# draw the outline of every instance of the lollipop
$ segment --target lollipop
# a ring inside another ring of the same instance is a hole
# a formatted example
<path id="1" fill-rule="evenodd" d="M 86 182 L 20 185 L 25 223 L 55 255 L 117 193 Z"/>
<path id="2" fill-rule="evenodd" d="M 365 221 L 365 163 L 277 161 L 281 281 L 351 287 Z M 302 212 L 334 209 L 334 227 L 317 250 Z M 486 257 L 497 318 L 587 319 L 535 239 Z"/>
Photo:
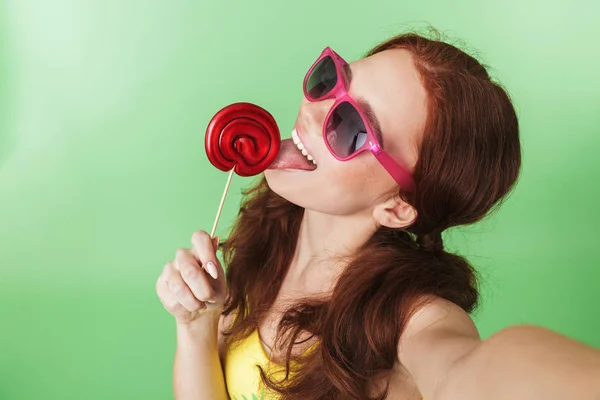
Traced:
<path id="1" fill-rule="evenodd" d="M 252 103 L 235 103 L 225 107 L 215 114 L 208 125 L 205 138 L 205 148 L 209 161 L 218 169 L 230 172 L 213 227 L 210 237 L 214 236 L 226 195 L 234 172 L 241 176 L 254 176 L 266 170 L 276 157 L 280 147 L 280 134 L 275 119 L 264 109 Z"/>

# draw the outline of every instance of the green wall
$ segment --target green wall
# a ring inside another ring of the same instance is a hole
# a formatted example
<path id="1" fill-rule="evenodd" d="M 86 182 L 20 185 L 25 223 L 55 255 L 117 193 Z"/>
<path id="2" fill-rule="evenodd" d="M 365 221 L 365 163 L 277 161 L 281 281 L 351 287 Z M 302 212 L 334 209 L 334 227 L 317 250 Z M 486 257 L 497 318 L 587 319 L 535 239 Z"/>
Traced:
<path id="1" fill-rule="evenodd" d="M 178 247 L 188 246 L 193 230 L 210 229 L 227 175 L 209 165 L 202 146 L 206 123 L 221 106 L 238 101 L 253 101 L 271 111 L 287 138 L 299 107 L 303 74 L 327 44 L 352 61 L 377 42 L 410 27 L 432 26 L 467 43 L 510 90 L 521 118 L 524 171 L 515 193 L 494 217 L 474 227 L 453 232 L 449 246 L 467 256 L 482 273 L 484 300 L 475 320 L 484 338 L 509 324 L 530 323 L 544 325 L 595 346 L 600 346 L 598 225 L 600 117 L 599 3 L 594 1 L 420 1 L 232 1 L 0 0 L 0 399 L 171 399 L 171 375 L 175 325 L 156 297 L 154 283 L 164 263 L 171 259 Z M 235 213 L 241 188 L 252 180 L 235 177 L 218 233 L 225 236 Z"/>

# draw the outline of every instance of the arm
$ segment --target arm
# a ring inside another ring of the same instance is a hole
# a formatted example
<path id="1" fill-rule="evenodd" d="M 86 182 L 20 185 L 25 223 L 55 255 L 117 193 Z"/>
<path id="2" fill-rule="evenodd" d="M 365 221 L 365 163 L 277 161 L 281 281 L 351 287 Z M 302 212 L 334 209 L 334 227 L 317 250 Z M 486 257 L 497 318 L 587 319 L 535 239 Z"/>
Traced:
<path id="1" fill-rule="evenodd" d="M 219 333 L 219 315 L 208 314 L 188 324 L 177 323 L 177 346 L 174 363 L 173 376 L 174 395 L 177 400 L 202 400 L 206 399 L 223 400 L 229 399 L 226 389 L 223 371 L 219 355 L 219 349 L 222 343 Z"/>
<path id="2" fill-rule="evenodd" d="M 437 299 L 417 312 L 410 320 L 399 342 L 398 355 L 400 361 L 412 376 L 423 397 L 427 400 L 501 400 L 600 399 L 600 351 L 591 348 L 546 329 L 532 326 L 516 326 L 502 330 L 484 341 L 480 340 L 475 326 L 468 314 L 455 304 L 442 299 Z"/>
<path id="3" fill-rule="evenodd" d="M 156 283 L 156 291 L 164 307 L 176 318 L 177 340 L 173 370 L 173 390 L 175 398 L 179 400 L 205 399 L 222 400 L 228 399 L 220 358 L 223 342 L 219 325 L 227 293 L 225 274 L 214 251 L 218 246 L 218 241 L 203 231 L 197 231 L 192 236 L 193 249 L 178 249 L 174 261 L 166 263 Z"/>
<path id="4" fill-rule="evenodd" d="M 600 351 L 540 326 L 520 325 L 507 328 L 498 332 L 474 348 L 458 361 L 438 390 L 434 400 L 506 399 L 522 400 L 573 399 L 600 399 Z"/>

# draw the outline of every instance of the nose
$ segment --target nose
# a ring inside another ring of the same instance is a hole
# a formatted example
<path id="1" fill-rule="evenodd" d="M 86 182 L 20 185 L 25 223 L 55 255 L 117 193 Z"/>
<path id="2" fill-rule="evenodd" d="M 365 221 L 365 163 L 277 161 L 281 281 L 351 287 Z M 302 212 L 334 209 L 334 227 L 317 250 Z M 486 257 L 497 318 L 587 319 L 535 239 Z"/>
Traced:
<path id="1" fill-rule="evenodd" d="M 300 126 L 306 130 L 305 135 L 313 135 L 320 136 L 322 132 L 324 121 L 330 109 L 335 102 L 334 98 L 316 102 L 303 101 L 300 107 L 298 118 Z"/>

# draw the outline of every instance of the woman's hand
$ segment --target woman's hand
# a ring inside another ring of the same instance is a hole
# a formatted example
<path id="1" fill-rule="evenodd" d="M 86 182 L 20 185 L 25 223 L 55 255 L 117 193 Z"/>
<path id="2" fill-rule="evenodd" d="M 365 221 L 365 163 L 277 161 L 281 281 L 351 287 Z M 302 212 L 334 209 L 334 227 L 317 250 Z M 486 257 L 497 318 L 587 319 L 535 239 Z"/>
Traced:
<path id="1" fill-rule="evenodd" d="M 187 324 L 196 320 L 203 315 L 210 315 L 216 318 L 220 315 L 224 305 L 226 294 L 226 284 L 223 270 L 216 255 L 216 250 L 218 246 L 218 238 L 213 239 L 206 231 L 195 231 L 191 238 L 192 249 L 179 249 L 174 260 L 167 263 L 164 268 L 156 283 L 157 294 L 165 308 L 175 317 L 178 323 Z"/>

